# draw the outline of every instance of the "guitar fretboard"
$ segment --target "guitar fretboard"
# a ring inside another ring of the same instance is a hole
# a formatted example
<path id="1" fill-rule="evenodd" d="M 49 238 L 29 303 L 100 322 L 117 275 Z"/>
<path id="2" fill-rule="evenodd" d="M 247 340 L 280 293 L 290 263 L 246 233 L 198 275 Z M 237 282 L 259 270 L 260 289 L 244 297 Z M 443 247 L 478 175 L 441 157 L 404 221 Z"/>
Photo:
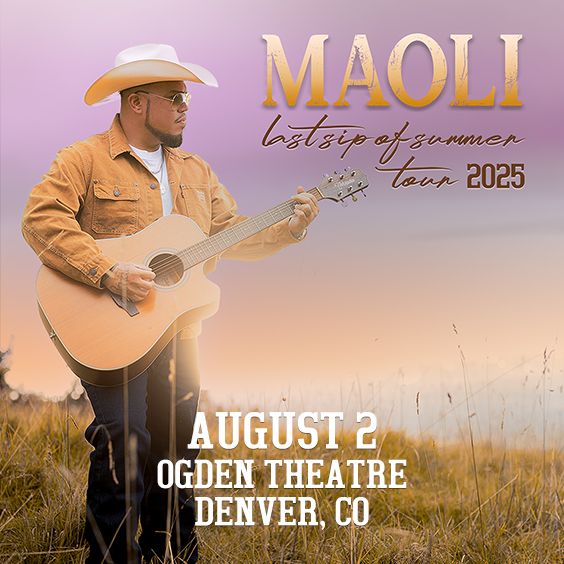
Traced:
<path id="1" fill-rule="evenodd" d="M 253 217 L 249 218 L 229 228 L 215 234 L 179 252 L 178 255 L 181 259 L 186 270 L 221 253 L 230 247 L 242 241 L 290 216 L 294 213 L 294 207 L 299 203 L 293 200 L 288 200 Z M 307 192 L 311 194 L 318 200 L 322 199 L 322 195 L 316 187 Z"/>

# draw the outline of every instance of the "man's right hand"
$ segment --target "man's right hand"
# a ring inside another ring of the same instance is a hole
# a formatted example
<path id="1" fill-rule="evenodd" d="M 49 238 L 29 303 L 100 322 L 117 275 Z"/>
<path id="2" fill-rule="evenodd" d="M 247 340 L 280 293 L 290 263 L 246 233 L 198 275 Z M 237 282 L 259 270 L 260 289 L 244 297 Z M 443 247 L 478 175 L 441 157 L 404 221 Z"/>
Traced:
<path id="1" fill-rule="evenodd" d="M 114 294 L 122 295 L 132 302 L 137 302 L 143 300 L 154 286 L 155 273 L 150 269 L 144 265 L 132 263 L 116 263 L 111 270 L 107 272 L 107 276 L 102 285 Z"/>

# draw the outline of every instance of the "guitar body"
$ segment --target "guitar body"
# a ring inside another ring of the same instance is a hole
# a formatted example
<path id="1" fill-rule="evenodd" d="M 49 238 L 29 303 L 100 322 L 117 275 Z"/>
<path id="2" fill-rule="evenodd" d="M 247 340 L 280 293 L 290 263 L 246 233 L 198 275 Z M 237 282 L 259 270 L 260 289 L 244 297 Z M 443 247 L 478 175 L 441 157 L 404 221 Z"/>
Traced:
<path id="1" fill-rule="evenodd" d="M 132 303 L 120 296 L 75 281 L 53 269 L 42 265 L 37 280 L 37 292 L 40 315 L 57 349 L 73 372 L 87 382 L 102 386 L 120 385 L 138 376 L 149 367 L 170 340 L 183 328 L 213 315 L 219 307 L 219 288 L 205 277 L 204 266 L 206 261 L 253 235 L 293 215 L 297 202 L 291 199 L 251 218 L 246 219 L 207 238 L 194 221 L 182 215 L 171 215 L 160 218 L 141 231 L 130 236 L 96 241 L 104 253 L 119 262 L 144 264 L 155 272 L 155 287 L 143 301 Z M 368 180 L 362 171 L 346 169 L 323 178 L 319 185 L 309 191 L 317 200 L 326 199 L 344 203 L 347 198 L 357 201 L 355 194 L 368 186 Z"/>
<path id="2" fill-rule="evenodd" d="M 98 240 L 97 243 L 105 254 L 119 262 L 132 262 L 152 267 L 164 264 L 171 265 L 166 275 L 157 275 L 154 288 L 145 299 L 134 304 L 122 302 L 121 307 L 107 290 L 99 290 L 73 280 L 53 269 L 42 265 L 37 278 L 37 292 L 40 315 L 57 349 L 73 372 L 87 382 L 102 386 L 119 385 L 134 378 L 146 370 L 171 339 L 184 327 L 213 315 L 219 307 L 219 287 L 207 279 L 204 273 L 204 261 L 186 270 L 176 255 L 182 248 L 205 240 L 206 236 L 194 221 L 182 215 L 171 215 L 160 218 L 138 233 L 125 237 Z"/>

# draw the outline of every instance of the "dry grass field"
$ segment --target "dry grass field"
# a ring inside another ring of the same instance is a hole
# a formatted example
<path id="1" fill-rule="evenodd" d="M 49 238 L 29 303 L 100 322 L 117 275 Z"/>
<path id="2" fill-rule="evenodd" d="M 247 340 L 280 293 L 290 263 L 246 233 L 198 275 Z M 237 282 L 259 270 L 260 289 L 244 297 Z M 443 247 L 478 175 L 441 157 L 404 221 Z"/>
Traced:
<path id="1" fill-rule="evenodd" d="M 204 495 L 309 495 L 315 497 L 327 527 L 264 526 L 240 527 L 202 527 L 198 529 L 202 562 L 225 563 L 348 563 L 482 562 L 495 563 L 564 562 L 563 516 L 564 478 L 564 454 L 551 449 L 518 451 L 488 444 L 476 444 L 461 438 L 458 443 L 437 445 L 432 438 L 410 438 L 398 432 L 380 430 L 377 435 L 379 451 L 357 451 L 354 447 L 354 434 L 343 430 L 339 436 L 340 449 L 329 454 L 320 448 L 309 451 L 250 451 L 243 447 L 230 454 L 210 450 L 202 456 L 224 458 L 253 458 L 257 459 L 256 490 L 250 494 L 228 491 L 200 493 Z M 84 501 L 89 448 L 82 434 L 91 416 L 88 406 L 36 401 L 16 405 L 3 396 L 0 401 L 0 563 L 81 563 L 87 555 L 81 535 L 84 517 Z M 342 460 L 364 458 L 407 458 L 407 489 L 322 490 L 274 492 L 267 490 L 259 458 L 278 458 L 282 456 L 318 458 L 334 457 Z M 370 504 L 370 522 L 364 527 L 338 527 L 332 518 L 335 499 L 344 495 L 368 497 Z"/>

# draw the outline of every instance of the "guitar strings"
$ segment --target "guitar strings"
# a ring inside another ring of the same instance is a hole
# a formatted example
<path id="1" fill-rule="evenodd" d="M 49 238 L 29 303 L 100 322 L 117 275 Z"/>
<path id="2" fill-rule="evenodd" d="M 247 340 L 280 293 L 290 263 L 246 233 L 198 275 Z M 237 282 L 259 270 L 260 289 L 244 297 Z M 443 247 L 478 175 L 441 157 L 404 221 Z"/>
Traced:
<path id="1" fill-rule="evenodd" d="M 175 264 L 179 258 L 183 264 L 184 271 L 220 253 L 227 248 L 250 236 L 254 235 L 257 231 L 240 239 L 235 235 L 235 240 L 229 241 L 229 237 L 232 236 L 238 231 L 244 232 L 248 226 L 255 226 L 258 218 L 249 218 L 226 230 L 215 234 L 185 249 L 183 249 L 169 257 L 161 259 L 151 266 L 151 269 L 157 273 L 163 274 L 167 272 L 175 270 Z M 223 247 L 218 250 L 213 248 L 215 241 L 219 241 L 218 246 Z M 213 249 L 212 253 L 206 252 L 208 248 Z M 188 259 L 188 265 L 184 264 L 185 259 Z M 284 219 L 283 218 L 271 224 L 272 225 Z M 287 217 L 292 214 L 288 214 Z"/>
<path id="2" fill-rule="evenodd" d="M 258 218 L 269 213 L 280 211 L 288 204 L 291 204 L 291 201 L 287 201 L 255 217 L 251 217 L 223 231 L 217 233 L 206 239 L 179 251 L 175 257 L 182 254 L 186 255 L 199 246 L 209 245 L 210 238 L 222 238 L 227 237 L 231 234 L 229 233 L 237 230 L 241 230 L 248 225 L 256 222 Z M 174 262 L 175 259 L 165 258 L 167 259 L 162 259 L 154 265 L 155 268 L 159 268 L 169 262 Z"/>
<path id="3" fill-rule="evenodd" d="M 194 257 L 197 261 L 190 260 L 187 266 L 184 263 L 184 258 L 188 258 L 195 253 L 201 253 L 202 250 L 213 244 L 213 240 L 217 239 L 221 240 L 227 238 L 236 231 L 243 231 L 249 225 L 256 224 L 260 218 L 265 218 L 281 211 L 285 213 L 291 212 L 297 203 L 295 200 L 288 200 L 254 217 L 250 217 L 226 230 L 219 232 L 208 238 L 180 251 L 172 256 L 162 259 L 153 265 L 152 271 L 160 270 L 160 274 L 165 274 L 170 271 L 176 270 L 174 266 L 178 259 L 182 262 L 185 271 L 223 251 L 220 250 L 202 258 L 198 256 Z M 316 201 L 324 198 L 317 186 L 306 192 L 312 194 L 317 191 Z M 229 244 L 226 248 L 235 244 L 254 234 L 264 228 L 263 227 L 251 235 L 247 235 L 238 241 Z M 279 220 L 270 224 L 269 226 L 292 215 L 289 213 Z"/>
<path id="4" fill-rule="evenodd" d="M 214 253 L 186 266 L 184 264 L 183 258 L 190 258 L 190 254 L 197 252 L 201 252 L 199 248 L 196 252 L 197 247 L 210 247 L 210 239 L 221 239 L 228 238 L 234 231 L 243 231 L 249 225 L 256 224 L 259 219 L 265 216 L 282 211 L 288 211 L 293 212 L 293 208 L 298 204 L 293 200 L 288 200 L 254 217 L 250 217 L 226 230 L 219 232 L 208 238 L 182 250 L 175 254 L 171 257 L 167 257 L 156 262 L 151 268 L 156 274 L 164 274 L 175 270 L 174 265 L 179 258 L 183 265 L 185 271 L 219 253 L 220 251 Z M 287 215 L 274 223 L 281 221 L 292 214 Z M 314 188 L 307 193 L 312 193 L 318 188 Z M 240 241 L 235 241 L 235 244 Z"/>
<path id="5" fill-rule="evenodd" d="M 272 223 L 269 226 L 290 216 L 297 202 L 294 200 L 288 200 L 254 217 L 250 217 L 226 230 L 219 232 L 208 238 L 180 251 L 172 256 L 162 259 L 153 265 L 152 271 L 161 271 L 157 274 L 165 274 L 176 269 L 174 265 L 179 259 L 182 262 L 184 271 L 188 270 L 194 266 L 222 252 L 221 250 L 208 255 L 191 257 L 195 253 L 201 253 L 202 250 L 214 244 L 210 240 L 227 238 L 236 231 L 243 231 L 249 225 L 256 224 L 260 219 L 281 211 L 290 212 L 279 220 Z M 316 196 L 316 200 L 321 200 L 323 197 L 317 186 L 307 192 L 310 193 L 318 192 L 319 196 Z M 247 235 L 238 241 L 228 244 L 225 248 L 233 245 L 265 228 L 263 227 L 249 235 Z M 188 265 L 183 264 L 185 258 L 190 259 Z"/>
<path id="6" fill-rule="evenodd" d="M 228 229 L 215 234 L 191 246 L 181 250 L 172 257 L 167 257 L 155 263 L 151 268 L 154 270 L 159 269 L 163 272 L 163 268 L 165 269 L 175 263 L 177 259 L 190 258 L 190 255 L 199 254 L 207 247 L 213 246 L 215 240 L 227 239 L 237 231 L 244 231 L 250 225 L 256 224 L 260 216 L 249 218 L 235 225 Z M 282 205 L 274 208 L 268 212 L 264 212 L 265 217 L 270 212 L 271 214 L 277 211 L 282 211 Z M 202 260 L 209 258 L 222 251 L 220 250 L 188 266 L 187 269 L 196 264 Z M 235 240 L 232 244 L 239 242 Z"/>

